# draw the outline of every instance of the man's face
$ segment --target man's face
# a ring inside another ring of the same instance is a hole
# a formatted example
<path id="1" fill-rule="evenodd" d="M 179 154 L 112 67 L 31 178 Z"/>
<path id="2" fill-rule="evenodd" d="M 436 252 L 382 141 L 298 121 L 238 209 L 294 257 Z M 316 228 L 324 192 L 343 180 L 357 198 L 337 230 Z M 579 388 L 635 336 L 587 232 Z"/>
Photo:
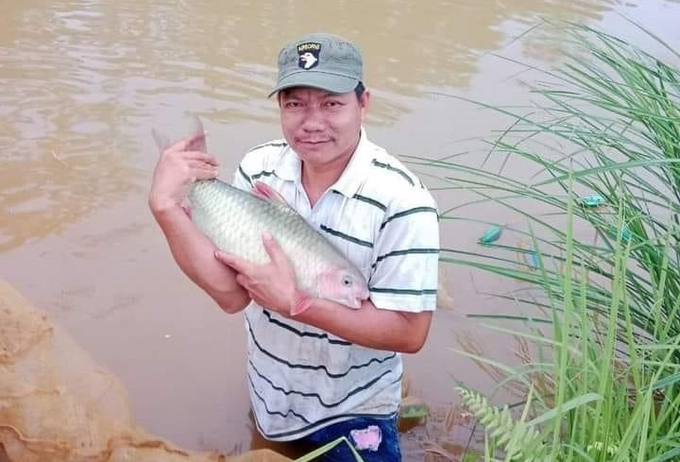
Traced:
<path id="1" fill-rule="evenodd" d="M 369 96 L 367 90 L 359 100 L 353 91 L 345 94 L 330 93 L 324 90 L 304 87 L 299 87 L 282 91 L 279 95 L 280 115 L 283 132 L 287 141 L 304 162 L 316 167 L 332 164 L 350 156 L 358 141 L 362 122 L 366 113 Z"/>

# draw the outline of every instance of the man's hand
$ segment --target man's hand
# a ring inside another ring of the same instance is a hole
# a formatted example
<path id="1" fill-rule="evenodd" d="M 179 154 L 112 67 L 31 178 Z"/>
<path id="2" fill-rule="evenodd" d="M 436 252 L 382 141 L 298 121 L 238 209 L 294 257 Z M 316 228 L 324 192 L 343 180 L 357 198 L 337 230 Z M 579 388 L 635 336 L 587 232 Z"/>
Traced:
<path id="1" fill-rule="evenodd" d="M 237 272 L 236 280 L 249 294 L 252 299 L 260 305 L 277 312 L 285 316 L 289 316 L 306 307 L 312 301 L 310 297 L 298 290 L 294 268 L 290 261 L 274 238 L 265 232 L 262 238 L 264 246 L 270 258 L 270 262 L 263 265 L 256 265 L 248 262 L 234 255 L 219 251 L 214 254 L 217 259 Z"/>
<path id="2" fill-rule="evenodd" d="M 215 178 L 218 174 L 218 162 L 216 157 L 206 153 L 205 133 L 200 133 L 181 140 L 165 150 L 162 154 L 154 170 L 151 188 L 149 194 L 149 205 L 153 213 L 161 213 L 170 209 L 182 206 L 192 184 L 197 180 Z"/>

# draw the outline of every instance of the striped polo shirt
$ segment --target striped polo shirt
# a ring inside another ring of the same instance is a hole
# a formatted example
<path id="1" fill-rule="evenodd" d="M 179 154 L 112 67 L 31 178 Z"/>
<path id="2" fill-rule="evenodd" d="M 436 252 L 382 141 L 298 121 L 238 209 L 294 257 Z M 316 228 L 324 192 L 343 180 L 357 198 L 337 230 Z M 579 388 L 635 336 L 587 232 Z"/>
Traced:
<path id="1" fill-rule="evenodd" d="M 435 309 L 438 275 L 439 234 L 437 209 L 434 199 L 418 178 L 393 156 L 368 140 L 362 128 L 360 143 L 339 180 L 311 207 L 301 182 L 300 159 L 283 139 L 255 147 L 245 155 L 234 176 L 234 186 L 248 190 L 258 180 L 273 187 L 313 226 L 317 229 L 362 271 L 369 284 L 371 302 L 380 309 L 420 312 Z M 268 439 L 282 441 L 298 439 L 329 424 L 359 416 L 388 417 L 397 413 L 401 397 L 402 359 L 400 353 L 363 347 L 311 326 L 281 316 L 252 301 L 245 310 L 245 325 L 247 332 L 247 377 L 251 402 L 258 430 Z"/>

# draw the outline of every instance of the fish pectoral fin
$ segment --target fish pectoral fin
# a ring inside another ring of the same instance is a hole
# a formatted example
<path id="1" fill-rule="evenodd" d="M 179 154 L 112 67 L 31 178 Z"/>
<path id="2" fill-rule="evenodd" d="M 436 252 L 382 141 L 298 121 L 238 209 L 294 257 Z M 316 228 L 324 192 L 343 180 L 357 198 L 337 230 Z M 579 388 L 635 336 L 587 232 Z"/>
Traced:
<path id="1" fill-rule="evenodd" d="M 290 314 L 291 316 L 295 316 L 307 310 L 311 305 L 313 298 L 309 293 L 300 290 L 296 290 L 295 298 L 291 307 Z"/>
<path id="2" fill-rule="evenodd" d="M 277 202 L 287 206 L 289 206 L 288 202 L 284 198 L 280 193 L 266 183 L 260 181 L 256 181 L 252 189 L 252 192 L 259 197 L 273 202 Z"/>

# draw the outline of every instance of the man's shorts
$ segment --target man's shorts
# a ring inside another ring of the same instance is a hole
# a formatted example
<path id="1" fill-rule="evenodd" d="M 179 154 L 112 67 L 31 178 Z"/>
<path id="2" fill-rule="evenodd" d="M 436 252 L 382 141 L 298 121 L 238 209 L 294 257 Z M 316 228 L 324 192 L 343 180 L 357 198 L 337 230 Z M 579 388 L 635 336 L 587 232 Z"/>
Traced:
<path id="1" fill-rule="evenodd" d="M 373 418 L 357 418 L 337 423 L 321 429 L 305 437 L 302 441 L 318 448 L 343 436 L 350 442 L 361 456 L 365 462 L 401 462 L 401 455 L 397 422 L 397 416 L 390 418 L 379 419 Z M 326 462 L 355 462 L 356 460 L 346 442 L 342 442 L 316 460 Z"/>

